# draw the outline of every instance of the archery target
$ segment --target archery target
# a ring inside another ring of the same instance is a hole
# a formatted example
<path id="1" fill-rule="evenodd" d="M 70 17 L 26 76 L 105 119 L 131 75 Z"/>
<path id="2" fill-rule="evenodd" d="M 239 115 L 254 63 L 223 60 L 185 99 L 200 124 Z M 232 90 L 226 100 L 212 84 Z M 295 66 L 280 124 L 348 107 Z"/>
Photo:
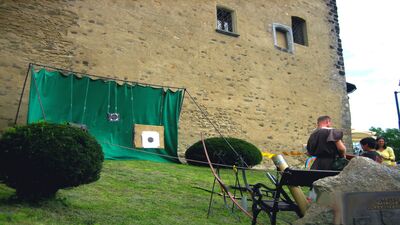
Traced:
<path id="1" fill-rule="evenodd" d="M 163 149 L 164 147 L 164 126 L 151 125 L 139 124 L 134 124 L 133 131 L 134 129 L 134 133 L 133 137 L 134 137 L 133 143 L 135 148 L 158 148 Z"/>
<path id="2" fill-rule="evenodd" d="M 142 144 L 143 148 L 159 148 L 160 146 L 160 134 L 156 131 L 142 131 L 141 138 L 142 136 Z"/>

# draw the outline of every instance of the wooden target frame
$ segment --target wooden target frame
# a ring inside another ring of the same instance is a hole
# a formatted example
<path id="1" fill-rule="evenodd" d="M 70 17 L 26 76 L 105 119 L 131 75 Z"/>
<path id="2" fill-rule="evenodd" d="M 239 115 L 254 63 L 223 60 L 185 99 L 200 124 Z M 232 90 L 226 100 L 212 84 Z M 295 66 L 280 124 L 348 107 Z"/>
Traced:
<path id="1" fill-rule="evenodd" d="M 135 148 L 144 148 L 143 146 L 142 139 L 142 135 L 143 131 L 151 131 L 158 132 L 159 136 L 160 146 L 157 148 L 163 149 L 165 148 L 164 139 L 164 126 L 150 125 L 138 124 L 134 124 L 133 130 L 134 128 L 134 138 L 133 143 Z"/>

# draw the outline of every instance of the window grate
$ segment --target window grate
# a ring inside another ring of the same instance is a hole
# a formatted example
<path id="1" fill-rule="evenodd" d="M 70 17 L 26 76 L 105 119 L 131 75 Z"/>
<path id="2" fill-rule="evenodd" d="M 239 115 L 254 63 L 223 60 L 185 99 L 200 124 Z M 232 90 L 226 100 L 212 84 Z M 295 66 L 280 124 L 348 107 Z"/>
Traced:
<path id="1" fill-rule="evenodd" d="M 231 11 L 221 8 L 217 8 L 217 29 L 229 32 L 233 32 L 232 13 Z"/>
<path id="2" fill-rule="evenodd" d="M 306 22 L 302 18 L 296 17 L 292 17 L 292 25 L 293 39 L 295 43 L 302 45 L 308 45 L 307 41 Z"/>

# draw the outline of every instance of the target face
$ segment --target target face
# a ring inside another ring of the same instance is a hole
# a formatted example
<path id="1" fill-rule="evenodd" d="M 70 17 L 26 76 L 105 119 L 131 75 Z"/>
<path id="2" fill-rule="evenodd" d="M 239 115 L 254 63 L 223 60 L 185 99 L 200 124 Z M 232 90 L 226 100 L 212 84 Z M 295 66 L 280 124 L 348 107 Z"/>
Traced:
<path id="1" fill-rule="evenodd" d="M 119 121 L 119 114 L 117 113 L 108 113 L 107 116 L 109 121 L 111 122 L 115 122 Z"/>
<path id="2" fill-rule="evenodd" d="M 141 135 L 142 137 L 142 142 L 143 148 L 159 148 L 160 146 L 160 136 L 159 132 L 155 131 L 142 131 Z"/>

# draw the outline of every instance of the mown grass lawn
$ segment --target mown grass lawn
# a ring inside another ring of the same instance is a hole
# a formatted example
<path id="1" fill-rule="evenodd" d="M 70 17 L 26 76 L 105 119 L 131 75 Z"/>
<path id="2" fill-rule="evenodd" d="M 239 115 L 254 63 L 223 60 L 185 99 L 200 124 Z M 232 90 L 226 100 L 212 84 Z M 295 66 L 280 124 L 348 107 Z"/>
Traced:
<path id="1" fill-rule="evenodd" d="M 200 225 L 209 224 L 251 224 L 250 220 L 239 211 L 232 212 L 224 205 L 222 197 L 214 195 L 211 215 L 207 219 L 207 213 L 210 194 L 201 188 L 211 190 L 213 178 L 209 167 L 198 167 L 180 164 L 160 163 L 145 161 L 105 161 L 100 180 L 94 183 L 70 189 L 60 190 L 54 199 L 35 204 L 20 202 L 14 197 L 15 191 L 0 183 L 0 224 L 20 224 L 24 225 L 55 224 L 116 224 L 120 225 L 127 224 L 196 224 Z M 268 182 L 263 171 L 250 171 L 246 174 L 250 183 L 263 182 Z M 232 170 L 222 170 L 221 178 L 228 184 L 234 184 L 234 176 Z M 280 216 L 288 221 L 294 221 L 297 217 L 292 213 Z M 259 221 L 264 224 L 268 224 L 266 216 L 262 215 Z"/>

